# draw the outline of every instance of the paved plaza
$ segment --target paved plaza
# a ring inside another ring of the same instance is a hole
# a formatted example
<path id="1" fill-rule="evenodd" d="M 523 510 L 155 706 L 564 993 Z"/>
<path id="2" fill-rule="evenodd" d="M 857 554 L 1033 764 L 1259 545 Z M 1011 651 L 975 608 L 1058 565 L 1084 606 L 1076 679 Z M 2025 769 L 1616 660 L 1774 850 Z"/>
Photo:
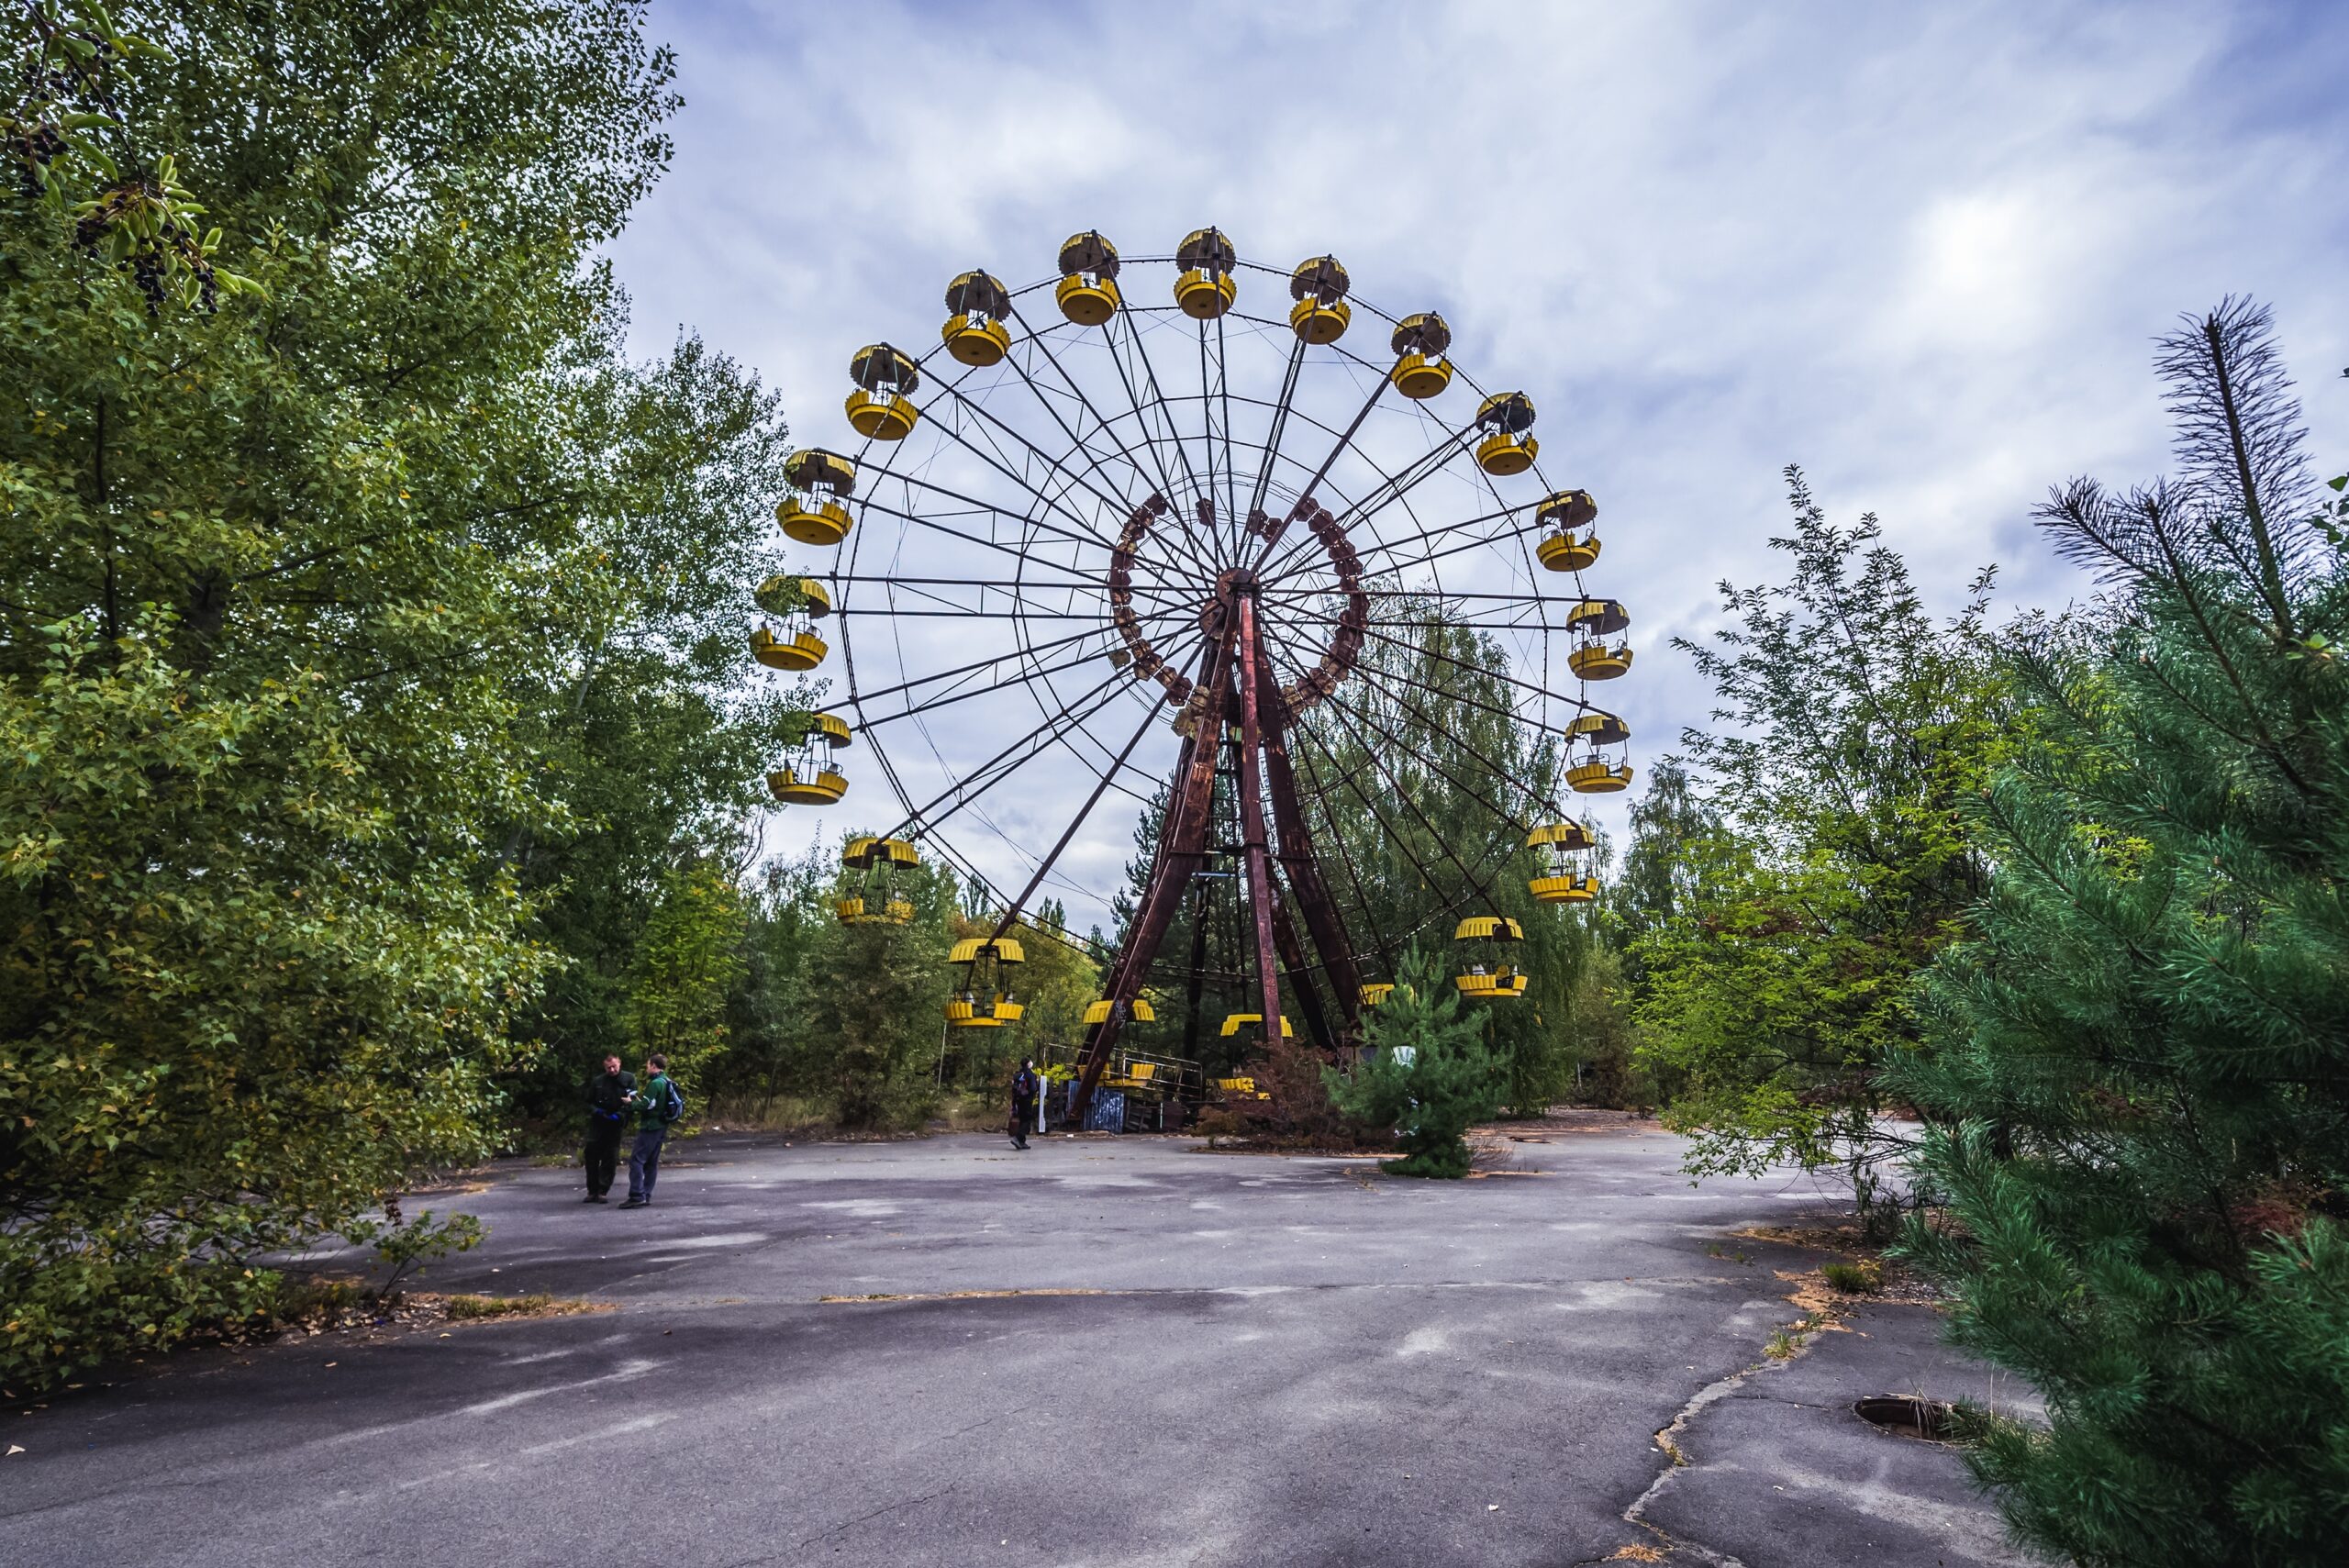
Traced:
<path id="1" fill-rule="evenodd" d="M 1395 1180 L 1364 1161 L 1206 1154 L 1190 1139 L 1042 1139 L 1025 1155 L 975 1135 L 860 1145 L 713 1136 L 674 1147 L 652 1208 L 584 1207 L 573 1170 L 501 1166 L 480 1189 L 428 1200 L 480 1214 L 487 1244 L 432 1269 L 424 1288 L 587 1297 L 609 1311 L 190 1352 L 4 1420 L 18 1452 L 0 1463 L 0 1562 L 207 1568 L 655 1563 L 718 1568 L 760 1564 L 1350 1565 L 1551 1565 L 1623 1559 L 1792 1568 L 2005 1562 L 1993 1509 L 1970 1491 L 1955 1451 L 1873 1429 L 1850 1413 L 1854 1397 L 1891 1392 L 2018 1403 L 2024 1391 L 1940 1347 L 1930 1307 L 1866 1305 L 1784 1363 L 1764 1346 L 1801 1311 L 1787 1297 L 1830 1254 L 1740 1234 L 1832 1223 L 1837 1195 L 1803 1178 L 1688 1184 L 1675 1139 L 1646 1125 L 1575 1126 L 1515 1141 L 1508 1171 L 1461 1183 Z"/>

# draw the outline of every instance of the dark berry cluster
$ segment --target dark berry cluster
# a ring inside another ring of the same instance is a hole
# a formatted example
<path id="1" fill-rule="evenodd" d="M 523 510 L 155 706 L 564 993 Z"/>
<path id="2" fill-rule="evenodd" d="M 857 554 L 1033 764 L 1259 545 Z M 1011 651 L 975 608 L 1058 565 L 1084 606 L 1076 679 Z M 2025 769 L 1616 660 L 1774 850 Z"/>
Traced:
<path id="1" fill-rule="evenodd" d="M 5 138 L 6 151 L 17 171 L 19 193 L 28 198 L 37 198 L 44 193 L 47 168 L 66 145 L 57 126 L 43 123 L 26 128 L 12 128 Z"/>

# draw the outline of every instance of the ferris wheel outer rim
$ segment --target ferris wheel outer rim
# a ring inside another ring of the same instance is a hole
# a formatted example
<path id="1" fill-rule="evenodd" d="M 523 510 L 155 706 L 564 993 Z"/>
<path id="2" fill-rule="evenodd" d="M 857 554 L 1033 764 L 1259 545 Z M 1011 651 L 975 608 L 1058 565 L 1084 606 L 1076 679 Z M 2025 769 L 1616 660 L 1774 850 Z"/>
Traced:
<path id="1" fill-rule="evenodd" d="M 920 819 L 908 791 L 886 759 L 885 751 L 876 740 L 871 749 L 891 783 L 892 790 L 898 797 L 899 803 L 908 813 L 907 829 L 920 837 L 928 838 L 943 851 L 950 848 L 949 841 L 936 824 Z M 868 719 L 853 667 L 852 644 L 846 597 L 843 593 L 840 629 L 843 665 L 848 673 L 849 701 L 859 718 L 861 728 Z M 1130 321 L 1134 315 L 1158 316 L 1181 314 L 1179 307 L 1170 304 L 1163 306 L 1133 306 L 1128 301 L 1126 291 L 1120 290 L 1119 315 L 1129 318 L 1130 330 L 1140 352 L 1140 332 L 1131 328 Z M 1538 584 L 1542 581 L 1544 570 L 1533 561 L 1531 548 L 1523 536 L 1527 530 L 1511 530 L 1508 538 L 1519 546 L 1518 551 L 1526 569 L 1525 576 L 1527 583 Z M 1027 563 L 1032 557 L 1032 550 L 1023 549 L 1017 552 L 1020 558 L 1015 575 L 1014 606 L 1019 606 L 1025 597 Z M 1500 506 L 1498 516 L 1506 517 L 1524 510 L 1524 505 L 1510 506 L 1491 482 L 1491 476 L 1478 468 L 1482 482 Z M 1236 479 L 1239 467 L 1229 460 L 1231 445 L 1232 422 L 1227 413 L 1223 433 L 1227 459 L 1222 474 L 1227 485 Z M 1082 439 L 1074 440 L 1068 455 L 1072 460 L 1080 452 L 1090 461 L 1090 472 L 1098 473 L 1105 461 L 1100 453 L 1085 447 Z M 1007 291 L 1015 308 L 1019 299 L 1056 285 L 1058 279 L 1052 278 L 1024 285 L 1017 290 Z M 1203 441 L 1210 443 L 1216 439 L 1206 406 L 1213 394 L 1204 386 L 1198 399 L 1202 405 Z M 1373 303 L 1356 298 L 1349 293 L 1349 296 L 1368 316 L 1394 323 L 1400 319 L 1382 310 Z M 1280 269 L 1241 259 L 1236 264 L 1234 271 L 1245 270 L 1277 276 L 1286 276 Z M 1338 344 L 1317 345 L 1330 350 L 1365 369 L 1376 370 L 1373 363 Z M 1541 639 L 1543 659 L 1542 688 L 1548 688 L 1549 628 L 1544 626 Z M 1023 637 L 1016 651 L 1019 656 L 1031 665 L 1035 664 L 1035 645 Z M 925 372 L 930 371 L 930 362 L 936 354 L 947 351 L 947 345 L 942 342 L 920 356 L 918 362 Z M 1022 540 L 1023 546 L 1032 542 L 1036 519 L 1031 507 L 1030 514 L 1019 520 L 1028 531 Z M 1160 389 L 1150 402 L 1163 409 L 1171 404 L 1178 405 L 1188 399 L 1169 397 Z M 1417 521 L 1416 512 L 1407 506 L 1406 513 L 1414 518 L 1414 527 L 1419 543 L 1425 544 L 1430 540 L 1426 527 Z M 1538 483 L 1543 487 L 1541 494 L 1550 494 L 1550 481 L 1537 462 L 1531 470 Z M 860 444 L 858 459 L 861 464 L 869 462 L 869 453 L 876 443 L 874 438 L 867 438 Z M 1285 454 L 1278 446 L 1264 449 L 1267 468 L 1276 464 Z M 851 543 L 848 563 L 852 570 L 861 557 L 863 539 Z M 1473 391 L 1482 395 L 1482 385 L 1471 375 L 1460 372 L 1456 377 Z M 1049 584 L 1051 591 L 1070 594 L 1086 591 L 1075 584 Z M 1279 325 L 1265 318 L 1250 317 L 1242 314 L 1240 318 L 1258 328 L 1270 328 Z M 1124 261 L 1127 266 L 1141 266 L 1169 260 L 1165 258 L 1140 257 Z M 1030 623 L 1028 616 L 1016 614 L 1010 617 L 1015 628 L 1024 631 Z M 1394 483 L 1394 475 L 1387 473 L 1373 461 L 1372 469 L 1382 475 L 1382 483 L 1387 486 Z M 1427 560 L 1403 563 L 1406 568 L 1416 565 L 1433 569 L 1433 555 Z M 1190 438 L 1177 432 L 1164 439 L 1175 442 L 1179 450 L 1182 443 Z M 1574 574 L 1577 591 L 1587 595 L 1587 585 L 1582 582 L 1580 572 Z M 1229 364 L 1228 349 L 1219 345 L 1219 364 Z M 957 361 L 957 368 L 966 373 L 989 367 L 966 365 Z M 1054 567 L 1074 578 L 1082 574 L 1073 568 L 1060 566 L 1054 562 Z M 977 773 L 974 769 L 971 774 L 956 782 L 955 788 L 959 789 Z M 1154 449 L 1160 438 L 1150 437 L 1145 429 L 1143 439 Z M 1442 592 L 1440 576 L 1434 585 L 1434 595 L 1441 598 Z M 1138 465 L 1132 465 L 1131 454 L 1121 454 L 1140 476 L 1141 471 Z M 1229 382 L 1227 376 L 1222 394 L 1228 405 L 1230 399 Z M 1391 548 L 1391 541 L 1374 540 L 1381 549 Z M 887 613 L 893 620 L 898 619 L 893 602 Z M 1141 422 L 1145 410 L 1138 407 L 1136 411 L 1138 424 Z M 1190 475 L 1194 490 L 1201 488 L 1196 475 Z M 1344 450 L 1350 443 L 1342 439 L 1339 444 L 1339 451 Z M 1203 352 L 1205 321 L 1199 321 Z M 1374 510 L 1356 521 L 1367 521 L 1375 515 Z M 1350 512 L 1361 502 L 1349 502 L 1345 511 Z M 952 857 L 958 861 L 967 861 L 967 855 L 958 853 Z M 1219 335 L 1224 329 L 1221 316 L 1217 317 Z M 1220 513 L 1227 514 L 1236 509 L 1228 506 L 1219 509 Z M 902 528 L 899 531 L 899 550 L 907 530 Z M 1174 422 L 1169 417 L 1166 422 L 1170 431 L 1174 430 Z M 1546 703 L 1552 694 L 1544 689 L 1543 699 Z M 1088 717 L 1101 710 L 1097 707 L 1087 714 Z M 1429 472 L 1434 472 L 1444 465 L 1441 462 Z M 1028 494 L 1037 494 L 1032 484 Z M 1179 516 L 1181 507 L 1173 507 L 1174 511 Z M 1031 337 L 1041 337 L 1045 334 L 1030 333 Z M 1496 539 L 1480 542 L 1496 543 L 1502 541 Z M 1403 472 L 1408 473 L 1410 465 L 1406 464 Z M 1480 541 L 1471 540 L 1466 543 L 1471 546 Z M 1380 568 L 1381 573 L 1397 568 Z M 872 611 L 862 611 L 870 618 Z M 1041 712 L 1041 700 L 1040 696 L 1038 708 Z M 1113 774 L 1117 771 L 1114 764 L 1110 770 Z M 1319 476 L 1326 483 L 1326 473 Z M 949 769 L 947 776 L 954 776 Z M 942 383 L 944 378 L 933 377 Z M 1048 326 L 1046 333 L 1053 329 Z M 1333 495 L 1343 494 L 1333 491 Z M 1186 532 L 1190 532 L 1186 522 Z M 1451 462 L 1448 456 L 1443 463 Z"/>

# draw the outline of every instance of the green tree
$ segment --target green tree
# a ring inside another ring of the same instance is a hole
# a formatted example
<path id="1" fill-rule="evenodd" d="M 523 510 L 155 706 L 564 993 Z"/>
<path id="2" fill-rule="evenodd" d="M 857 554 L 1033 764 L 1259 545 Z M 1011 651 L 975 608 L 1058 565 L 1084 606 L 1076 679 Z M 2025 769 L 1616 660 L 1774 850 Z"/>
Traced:
<path id="1" fill-rule="evenodd" d="M 1609 880 L 1605 895 L 1608 911 L 1614 917 L 1613 933 L 1621 950 L 1623 981 L 1641 997 L 1649 991 L 1646 965 L 1639 946 L 1642 938 L 1669 923 L 1681 909 L 1701 906 L 1709 893 L 1698 879 L 1708 861 L 1698 851 L 1701 842 L 1721 830 L 1721 817 L 1680 759 L 1666 756 L 1649 769 L 1647 786 L 1631 812 L 1631 838 L 1620 874 Z"/>
<path id="2" fill-rule="evenodd" d="M 629 1008 L 634 1034 L 645 1051 L 664 1054 L 673 1077 L 699 1089 L 699 1069 L 723 1048 L 727 1039 L 726 1004 L 744 973 L 745 909 L 743 896 L 724 867 L 706 862 L 673 871 L 664 879 L 660 899 L 639 934 L 636 951 L 627 977 Z"/>
<path id="3" fill-rule="evenodd" d="M 1871 1224 L 1891 1221 L 1877 1206 L 1885 1161 L 1900 1149 L 1881 1126 L 1880 1066 L 1919 1034 L 1911 1005 L 1918 979 L 1983 885 L 1983 862 L 1966 840 L 1958 804 L 1978 789 L 2003 737 L 2001 677 L 1982 622 L 1991 577 L 1984 572 L 1954 620 L 1937 625 L 1872 516 L 1849 529 L 1830 524 L 1796 470 L 1788 470 L 1795 532 L 1771 542 L 1794 559 L 1787 584 L 1722 591 L 1732 623 L 1710 647 L 1678 641 L 1715 686 L 1724 730 L 1685 735 L 1718 827 L 1703 831 L 1703 817 L 1677 806 L 1668 851 L 1659 828 L 1636 847 L 1669 854 L 1670 911 L 1631 946 L 1647 990 L 1637 1009 L 1643 1063 L 1676 1090 L 1666 1122 L 1692 1135 L 1691 1172 L 1757 1172 L 1782 1162 L 1843 1167 Z"/>
<path id="4" fill-rule="evenodd" d="M 954 973 L 946 962 L 963 895 L 951 873 L 928 863 L 897 879 L 898 893 L 915 906 L 914 919 L 908 925 L 841 925 L 829 919 L 809 926 L 805 959 L 806 1088 L 829 1099 L 840 1125 L 854 1129 L 902 1129 L 918 1126 L 936 1103 L 940 1059 L 945 1041 L 944 1006 Z"/>
<path id="5" fill-rule="evenodd" d="M 1636 1061 L 1637 1032 L 1631 1018 L 1631 986 L 1625 974 L 1623 954 L 1610 943 L 1595 943 L 1581 966 L 1569 996 L 1564 1035 L 1575 1062 L 1575 1093 L 1577 1099 L 1597 1105 L 1627 1109 L 1657 1103 L 1655 1082 Z"/>
<path id="6" fill-rule="evenodd" d="M 42 205 L 57 231 L 70 219 L 72 243 L 85 260 L 106 263 L 132 281 L 152 317 L 168 305 L 214 310 L 221 295 L 257 290 L 252 281 L 215 265 L 223 230 L 204 224 L 205 209 L 177 180 L 176 159 L 152 140 L 153 125 L 132 120 L 124 102 L 141 84 L 134 61 L 173 63 L 172 52 L 152 38 L 124 28 L 93 0 L 30 0 L 17 8 L 8 75 L 17 93 L 0 116 L 0 154 L 23 199 Z"/>
<path id="7" fill-rule="evenodd" d="M 1973 804 L 1971 831 L 1998 873 L 1971 937 L 1936 964 L 1929 993 L 1932 1051 L 1905 1057 L 1891 1080 L 1932 1117 L 1918 1178 L 1945 1208 L 1911 1226 L 1909 1251 L 1956 1292 L 1949 1324 L 1957 1341 L 2030 1379 L 2047 1398 L 2046 1429 L 1993 1420 L 1969 1459 L 2025 1540 L 2089 1565 L 2333 1564 L 2349 1536 L 2349 682 L 2341 650 L 2349 634 L 2348 506 L 2321 501 L 2309 480 L 2298 413 L 2263 310 L 2232 300 L 2164 340 L 2159 363 L 2176 425 L 2177 479 L 2119 494 L 2076 480 L 2041 513 L 2060 548 L 2109 576 L 2115 588 L 2092 632 L 2043 631 L 2017 653 L 2017 681 L 2032 719 L 2024 742 Z"/>
<path id="8" fill-rule="evenodd" d="M 0 1373 L 34 1382 L 254 1304 L 269 1282 L 247 1259 L 363 1219 L 421 1165 L 482 1153 L 498 1129 L 494 1078 L 515 1063 L 510 1021 L 551 962 L 504 844 L 566 829 L 573 815 L 531 743 L 532 717 L 576 676 L 541 616 L 571 595 L 600 500 L 574 482 L 579 397 L 610 362 L 625 302 L 594 257 L 666 159 L 669 61 L 639 37 L 640 7 L 618 1 L 314 4 L 121 7 L 124 32 L 168 39 L 174 58 L 124 60 L 102 139 L 153 162 L 93 173 L 196 192 L 215 228 L 197 246 L 259 286 L 208 292 L 184 250 L 153 272 L 62 221 L 47 190 L 0 206 L 0 1077 L 10 1117 L 0 1155 Z M 153 210 L 134 238 L 180 246 Z"/>
<path id="9" fill-rule="evenodd" d="M 821 684 L 775 679 L 751 663 L 744 636 L 755 585 L 780 568 L 768 508 L 781 486 L 784 426 L 774 398 L 729 359 L 688 336 L 664 360 L 645 367 L 606 358 L 564 387 L 566 450 L 553 456 L 579 524 L 532 617 L 542 664 L 516 673 L 514 738 L 569 813 L 556 832 L 516 821 L 495 838 L 537 914 L 533 933 L 562 960 L 517 1026 L 545 1046 L 516 1089 L 524 1109 L 571 1111 L 573 1087 L 634 1024 L 629 973 L 672 881 L 706 862 L 739 864 L 749 859 L 748 828 L 773 807 L 763 781 L 772 759 L 798 736 Z"/>
<path id="10" fill-rule="evenodd" d="M 756 888 L 746 895 L 742 976 L 727 999 L 727 1051 L 708 1073 L 707 1099 L 728 1101 L 728 1108 L 763 1118 L 779 1095 L 802 1093 L 809 1078 L 808 1062 L 812 1049 L 805 1025 L 809 1005 L 808 957 L 823 929 L 835 922 L 829 900 L 833 877 L 815 850 L 798 860 L 769 862 Z"/>
<path id="11" fill-rule="evenodd" d="M 1396 989 L 1369 1017 L 1368 1047 L 1350 1077 L 1328 1069 L 1324 1081 L 1338 1108 L 1364 1124 L 1394 1128 L 1403 1156 L 1383 1167 L 1397 1174 L 1444 1178 L 1464 1177 L 1471 1164 L 1465 1132 L 1497 1108 L 1506 1091 L 1506 1066 L 1485 1047 L 1481 1020 L 1462 1015 L 1463 1002 L 1444 957 L 1412 949 L 1404 955 Z"/>

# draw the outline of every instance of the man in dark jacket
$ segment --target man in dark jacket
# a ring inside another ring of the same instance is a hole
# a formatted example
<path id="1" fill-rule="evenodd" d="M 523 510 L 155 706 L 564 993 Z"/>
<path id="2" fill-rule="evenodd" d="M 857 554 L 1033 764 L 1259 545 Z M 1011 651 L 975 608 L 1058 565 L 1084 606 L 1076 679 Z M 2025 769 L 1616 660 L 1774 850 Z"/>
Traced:
<path id="1" fill-rule="evenodd" d="M 656 1053 L 647 1058 L 645 1083 L 632 1098 L 638 1113 L 638 1129 L 629 1162 L 630 1188 L 622 1208 L 644 1207 L 651 1202 L 662 1147 L 670 1123 L 682 1112 L 682 1100 L 665 1072 L 665 1057 Z"/>
<path id="2" fill-rule="evenodd" d="M 605 1203 L 616 1175 L 618 1145 L 627 1118 L 626 1102 L 635 1088 L 635 1076 L 623 1071 L 620 1056 L 607 1053 L 601 1073 L 588 1079 L 584 1092 L 588 1113 L 588 1129 L 584 1156 L 587 1190 L 585 1203 Z"/>
<path id="3" fill-rule="evenodd" d="M 1035 1121 L 1036 1106 L 1041 1086 L 1030 1058 L 1023 1061 L 1012 1082 L 1009 1134 L 1014 1148 L 1024 1151 L 1028 1149 L 1027 1133 Z"/>

